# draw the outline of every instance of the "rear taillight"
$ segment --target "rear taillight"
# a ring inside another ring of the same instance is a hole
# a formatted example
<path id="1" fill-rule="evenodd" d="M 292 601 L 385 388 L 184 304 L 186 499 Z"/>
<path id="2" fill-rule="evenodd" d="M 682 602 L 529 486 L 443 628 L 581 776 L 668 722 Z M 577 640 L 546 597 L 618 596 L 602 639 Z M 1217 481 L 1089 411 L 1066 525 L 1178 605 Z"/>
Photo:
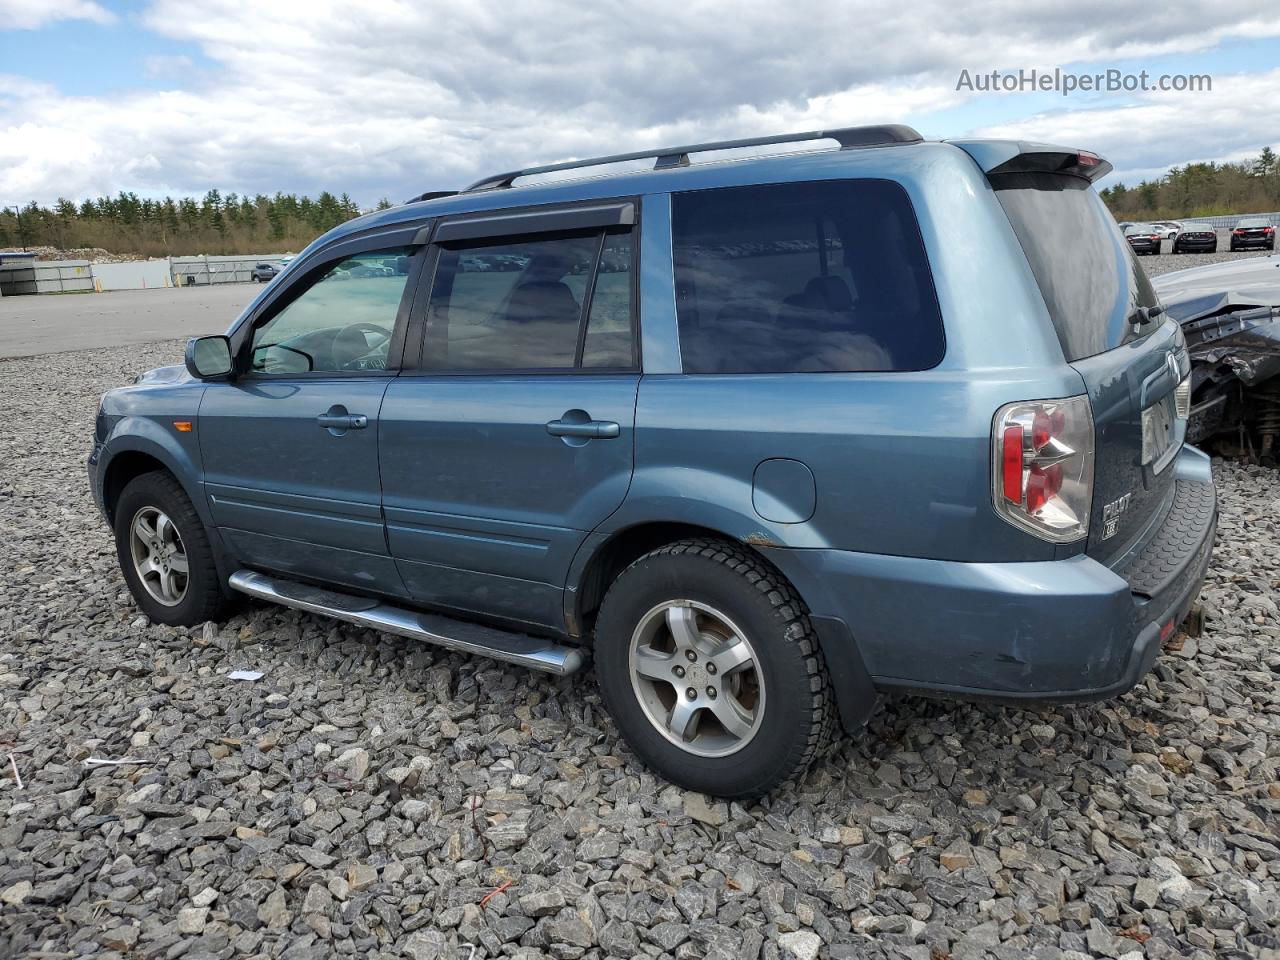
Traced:
<path id="1" fill-rule="evenodd" d="M 1016 403 L 999 408 L 993 422 L 993 502 L 998 513 L 1012 523 L 1050 542 L 1071 542 L 1087 536 L 1093 482 L 1094 430 L 1090 405 L 1086 396 L 1066 399 Z"/>

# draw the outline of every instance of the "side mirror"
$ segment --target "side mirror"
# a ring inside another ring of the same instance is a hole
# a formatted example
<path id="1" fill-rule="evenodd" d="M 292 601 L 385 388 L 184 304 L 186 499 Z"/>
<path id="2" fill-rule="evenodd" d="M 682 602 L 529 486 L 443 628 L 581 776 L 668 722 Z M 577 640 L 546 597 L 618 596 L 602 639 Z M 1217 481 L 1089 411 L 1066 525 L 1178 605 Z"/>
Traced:
<path id="1" fill-rule="evenodd" d="M 229 339 L 221 334 L 190 339 L 187 344 L 185 354 L 185 365 L 189 373 L 197 379 L 212 380 L 228 378 L 234 372 Z"/>

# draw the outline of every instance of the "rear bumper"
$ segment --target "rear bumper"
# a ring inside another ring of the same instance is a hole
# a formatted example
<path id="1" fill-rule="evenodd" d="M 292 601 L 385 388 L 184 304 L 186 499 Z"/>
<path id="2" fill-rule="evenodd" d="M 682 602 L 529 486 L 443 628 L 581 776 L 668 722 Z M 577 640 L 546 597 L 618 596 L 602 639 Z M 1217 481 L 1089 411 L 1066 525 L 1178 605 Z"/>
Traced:
<path id="1" fill-rule="evenodd" d="M 1156 524 L 1146 542 L 1110 567 L 1084 555 L 1058 561 L 1018 563 L 968 563 L 825 550 L 776 550 L 769 557 L 786 554 L 779 564 L 793 580 L 817 617 L 839 620 L 846 625 L 872 683 L 878 688 L 944 692 L 975 699 L 1085 701 L 1114 697 L 1135 685 L 1150 669 L 1160 649 L 1162 628 L 1167 632 L 1187 615 L 1204 579 L 1216 531 L 1216 503 L 1206 455 L 1185 447 L 1176 463 L 1178 492 L 1162 524 Z"/>
<path id="2" fill-rule="evenodd" d="M 1249 247 L 1266 248 L 1272 246 L 1274 242 L 1273 238 L 1259 237 L 1233 237 L 1230 241 L 1231 246 L 1240 248 Z"/>
<path id="3" fill-rule="evenodd" d="M 1217 244 L 1216 238 L 1210 239 L 1194 239 L 1180 238 L 1174 241 L 1176 248 L 1189 250 L 1214 248 Z"/>

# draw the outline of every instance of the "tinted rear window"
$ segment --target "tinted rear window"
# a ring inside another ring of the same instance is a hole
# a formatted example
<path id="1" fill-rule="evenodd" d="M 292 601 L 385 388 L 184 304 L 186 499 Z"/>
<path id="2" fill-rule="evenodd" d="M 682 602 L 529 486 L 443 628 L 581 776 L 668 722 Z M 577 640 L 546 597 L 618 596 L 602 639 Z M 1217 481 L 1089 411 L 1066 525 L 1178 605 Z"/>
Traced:
<path id="1" fill-rule="evenodd" d="M 792 183 L 728 188 L 676 194 L 673 198 L 673 234 L 678 313 L 683 368 L 686 373 L 747 373 L 922 370 L 935 366 L 944 354 L 943 328 L 924 247 L 908 196 L 898 184 L 877 180 Z"/>
<path id="2" fill-rule="evenodd" d="M 991 178 L 994 186 L 1036 277 L 1068 362 L 1105 352 L 1146 333 L 1149 329 L 1134 330 L 1133 323 L 1138 307 L 1154 306 L 1157 300 L 1149 282 L 1098 195 L 1086 181 L 1075 177 L 1049 174 L 1005 174 Z"/>

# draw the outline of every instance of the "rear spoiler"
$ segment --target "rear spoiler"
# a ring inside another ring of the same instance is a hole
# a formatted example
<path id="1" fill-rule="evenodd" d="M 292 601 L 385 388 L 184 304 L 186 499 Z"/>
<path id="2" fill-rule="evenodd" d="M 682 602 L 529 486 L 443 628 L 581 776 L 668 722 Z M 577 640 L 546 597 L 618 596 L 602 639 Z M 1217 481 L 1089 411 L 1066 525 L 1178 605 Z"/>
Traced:
<path id="1" fill-rule="evenodd" d="M 1113 169 L 1110 163 L 1096 154 L 1080 149 L 1048 144 L 1003 140 L 952 140 L 946 141 L 969 154 L 988 176 L 1010 173 L 1054 173 L 1074 176 L 1093 183 Z"/>

